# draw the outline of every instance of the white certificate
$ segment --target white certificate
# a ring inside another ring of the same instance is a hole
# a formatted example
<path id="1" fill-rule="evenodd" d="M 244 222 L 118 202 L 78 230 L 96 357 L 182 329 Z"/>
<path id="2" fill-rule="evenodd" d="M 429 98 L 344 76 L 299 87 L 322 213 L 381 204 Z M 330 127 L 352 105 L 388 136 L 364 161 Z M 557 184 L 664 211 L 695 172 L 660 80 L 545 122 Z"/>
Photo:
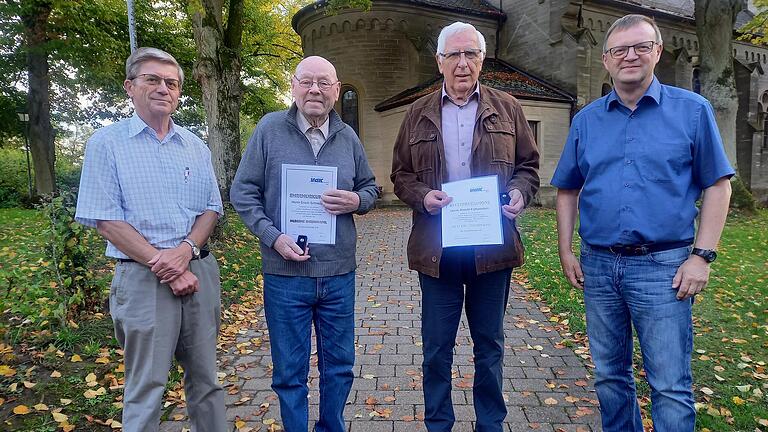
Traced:
<path id="1" fill-rule="evenodd" d="M 335 244 L 336 232 L 336 216 L 328 213 L 322 205 L 320 197 L 327 190 L 337 188 L 337 167 L 305 165 L 282 164 L 281 231 L 296 240 L 299 235 L 306 235 L 310 244 Z"/>
<path id="2" fill-rule="evenodd" d="M 503 243 L 503 238 L 497 176 L 493 175 L 446 183 L 442 184 L 442 191 L 452 198 L 452 202 L 441 210 L 442 220 L 442 247 L 478 245 L 495 245 Z"/>

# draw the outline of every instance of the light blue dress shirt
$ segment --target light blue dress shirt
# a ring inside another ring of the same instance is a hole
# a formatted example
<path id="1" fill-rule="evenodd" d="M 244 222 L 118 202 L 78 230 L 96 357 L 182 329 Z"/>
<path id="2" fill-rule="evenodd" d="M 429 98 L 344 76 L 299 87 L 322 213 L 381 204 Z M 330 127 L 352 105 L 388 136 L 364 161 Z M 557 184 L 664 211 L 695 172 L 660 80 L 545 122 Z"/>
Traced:
<path id="1" fill-rule="evenodd" d="M 222 203 L 211 161 L 211 152 L 201 139 L 186 129 L 173 124 L 163 140 L 159 140 L 154 130 L 134 114 L 135 116 L 97 130 L 87 143 L 80 184 L 76 215 L 76 221 L 95 228 L 97 220 L 124 221 L 131 225 L 153 246 L 160 249 L 177 247 L 188 234 L 197 217 L 209 209 L 223 215 Z M 106 255 L 115 258 L 129 258 L 108 241 Z"/>
<path id="2" fill-rule="evenodd" d="M 703 191 L 721 178 L 733 176 L 734 172 L 726 156 L 711 106 L 706 99 L 690 91 L 662 84 L 655 78 L 633 112 L 624 106 L 614 91 L 586 106 L 574 117 L 568 138 L 551 183 L 559 189 L 581 189 L 579 200 L 580 221 L 579 234 L 588 244 L 599 246 L 628 245 L 689 241 L 694 239 L 694 221 L 699 211 L 695 204 Z"/>

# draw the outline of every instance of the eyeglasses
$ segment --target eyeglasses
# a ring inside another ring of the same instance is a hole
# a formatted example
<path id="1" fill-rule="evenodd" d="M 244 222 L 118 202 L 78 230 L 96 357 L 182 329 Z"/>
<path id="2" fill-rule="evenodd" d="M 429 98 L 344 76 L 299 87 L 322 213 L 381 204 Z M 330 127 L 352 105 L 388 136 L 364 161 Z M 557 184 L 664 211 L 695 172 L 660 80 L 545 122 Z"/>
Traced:
<path id="1" fill-rule="evenodd" d="M 658 43 L 653 41 L 646 41 L 634 45 L 624 46 L 618 46 L 611 48 L 607 49 L 605 52 L 610 54 L 611 57 L 615 59 L 619 59 L 623 58 L 627 56 L 630 48 L 634 49 L 636 55 L 645 55 L 651 53 L 653 49 L 654 45 L 658 45 Z"/>
<path id="2" fill-rule="evenodd" d="M 293 78 L 295 78 L 299 86 L 305 89 L 311 89 L 315 83 L 321 91 L 326 91 L 330 89 L 334 85 L 340 81 L 333 82 L 326 80 L 322 79 L 317 81 L 315 81 L 308 79 L 300 79 L 294 75 Z"/>
<path id="3" fill-rule="evenodd" d="M 453 61 L 458 61 L 462 53 L 467 61 L 474 61 L 480 58 L 482 54 L 482 51 L 478 49 L 473 49 L 469 50 L 456 51 L 445 53 L 439 53 L 440 56 L 448 60 Z"/>
<path id="4" fill-rule="evenodd" d="M 164 81 L 167 89 L 173 91 L 175 91 L 179 89 L 181 85 L 179 80 L 171 78 L 163 78 L 159 76 L 152 74 L 146 73 L 144 74 L 140 74 L 136 77 L 132 78 L 132 80 L 140 77 L 144 79 L 144 82 L 150 86 L 155 87 L 159 86 L 162 80 Z"/>

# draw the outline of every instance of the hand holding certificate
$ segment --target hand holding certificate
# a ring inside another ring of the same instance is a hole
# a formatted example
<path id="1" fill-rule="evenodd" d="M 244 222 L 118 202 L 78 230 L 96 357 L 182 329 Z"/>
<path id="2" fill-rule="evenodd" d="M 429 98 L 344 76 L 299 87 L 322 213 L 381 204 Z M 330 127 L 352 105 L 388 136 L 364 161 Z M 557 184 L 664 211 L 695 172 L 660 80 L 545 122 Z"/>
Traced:
<path id="1" fill-rule="evenodd" d="M 442 184 L 442 190 L 453 199 L 441 212 L 442 247 L 478 245 L 494 245 L 503 243 L 497 176 L 484 176 Z"/>
<path id="2" fill-rule="evenodd" d="M 282 164 L 281 231 L 295 240 L 299 235 L 306 235 L 309 244 L 335 244 L 336 232 L 336 216 L 326 210 L 321 201 L 321 196 L 325 191 L 337 188 L 337 168 L 324 166 Z"/>

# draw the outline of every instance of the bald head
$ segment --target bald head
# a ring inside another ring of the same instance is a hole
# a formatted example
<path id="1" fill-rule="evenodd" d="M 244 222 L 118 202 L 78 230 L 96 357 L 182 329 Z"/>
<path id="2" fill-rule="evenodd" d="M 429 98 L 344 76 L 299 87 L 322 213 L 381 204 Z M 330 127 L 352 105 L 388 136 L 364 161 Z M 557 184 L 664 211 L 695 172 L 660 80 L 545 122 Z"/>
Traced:
<path id="1" fill-rule="evenodd" d="M 306 72 L 312 74 L 324 74 L 332 78 L 332 81 L 337 81 L 337 75 L 336 70 L 332 63 L 320 56 L 311 56 L 302 60 L 296 67 L 295 74 L 299 78 L 300 74 Z"/>
<path id="2" fill-rule="evenodd" d="M 297 66 L 291 85 L 291 92 L 298 109 L 313 126 L 318 127 L 324 123 L 339 97 L 340 87 L 335 68 L 327 59 L 317 56 L 310 56 L 301 61 Z"/>

